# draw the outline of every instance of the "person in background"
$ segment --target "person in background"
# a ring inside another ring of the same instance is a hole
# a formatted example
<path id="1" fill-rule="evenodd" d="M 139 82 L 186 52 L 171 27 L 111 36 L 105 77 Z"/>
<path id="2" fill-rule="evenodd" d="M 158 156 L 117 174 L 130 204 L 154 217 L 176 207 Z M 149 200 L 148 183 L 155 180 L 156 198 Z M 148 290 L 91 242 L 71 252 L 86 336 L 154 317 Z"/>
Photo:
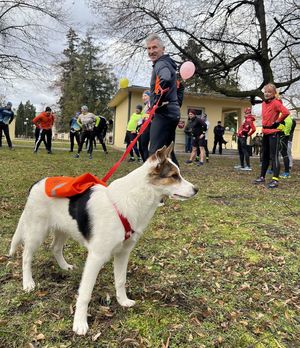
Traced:
<path id="1" fill-rule="evenodd" d="M 142 115 L 143 106 L 139 104 L 139 105 L 136 106 L 136 112 L 131 115 L 127 127 L 125 138 L 125 140 L 124 140 L 127 145 L 127 147 L 130 145 L 131 141 L 135 139 L 137 135 L 137 127 L 139 120 L 141 120 L 143 116 Z M 135 162 L 134 151 L 136 155 L 139 163 L 140 162 L 144 161 L 142 159 L 139 151 L 136 144 L 135 144 L 132 151 L 132 148 L 130 152 L 130 157 L 128 161 L 129 162 Z"/>
<path id="2" fill-rule="evenodd" d="M 12 110 L 12 103 L 7 101 L 7 105 L 4 107 L 0 108 L 0 147 L 2 147 L 2 133 L 4 132 L 8 146 L 10 150 L 13 150 L 12 142 L 11 141 L 9 131 L 9 123 L 10 125 L 14 118 L 14 113 Z"/>
<path id="3" fill-rule="evenodd" d="M 207 128 L 206 132 L 205 133 L 205 142 L 204 147 L 206 158 L 206 162 L 209 162 L 209 158 L 208 141 L 208 131 L 210 124 L 210 123 L 207 118 L 207 114 L 205 113 L 203 113 L 202 116 L 202 118 L 206 124 Z"/>
<path id="4" fill-rule="evenodd" d="M 190 153 L 192 150 L 192 133 L 191 122 L 191 118 L 189 114 L 188 115 L 187 123 L 184 129 L 185 137 L 185 151 L 186 153 Z"/>
<path id="5" fill-rule="evenodd" d="M 108 127 L 106 118 L 103 116 L 97 116 L 97 119 L 96 124 L 94 130 L 94 136 L 95 140 L 98 139 L 102 147 L 105 154 L 108 154 L 107 148 L 105 142 L 105 138 L 107 131 Z"/>
<path id="6" fill-rule="evenodd" d="M 205 133 L 207 129 L 207 127 L 205 121 L 201 118 L 196 116 L 196 112 L 194 110 L 190 110 L 189 112 L 189 116 L 191 121 L 192 135 L 192 151 L 189 159 L 184 163 L 188 164 L 192 164 L 195 158 L 197 153 L 197 149 L 200 148 L 200 160 L 198 165 L 203 165 L 204 163 L 204 156 L 205 152 L 204 148 L 205 144 Z"/>
<path id="7" fill-rule="evenodd" d="M 78 148 L 78 153 L 73 157 L 75 158 L 79 158 L 80 156 L 80 152 L 81 152 L 86 139 L 88 139 L 88 149 L 89 159 L 92 159 L 94 134 L 94 129 L 96 122 L 96 117 L 97 116 L 92 113 L 88 112 L 88 107 L 85 105 L 81 107 L 81 113 L 78 117 L 77 122 L 81 128 L 82 130 L 80 141 Z"/>
<path id="8" fill-rule="evenodd" d="M 293 165 L 292 148 L 292 144 L 294 133 L 294 132 L 296 125 L 296 121 L 293 117 L 292 120 L 292 125 L 288 141 L 288 149 L 289 165 L 289 169 L 291 170 Z"/>
<path id="9" fill-rule="evenodd" d="M 262 163 L 260 176 L 254 181 L 254 184 L 260 184 L 265 183 L 265 176 L 271 160 L 271 167 L 273 170 L 273 176 L 271 181 L 267 186 L 272 189 L 278 187 L 280 167 L 278 152 L 279 152 L 280 130 L 277 129 L 279 125 L 289 114 L 289 110 L 283 106 L 282 102 L 276 98 L 276 88 L 274 84 L 268 84 L 263 88 L 264 100 L 262 104 L 262 130 L 263 134 L 262 145 Z"/>
<path id="10" fill-rule="evenodd" d="M 81 128 L 77 121 L 80 114 L 80 112 L 76 112 L 75 114 L 76 115 L 72 117 L 69 124 L 70 126 L 70 151 L 68 152 L 73 152 L 74 148 L 74 139 L 76 139 L 76 141 L 79 148 L 80 140 L 80 134 Z"/>
<path id="11" fill-rule="evenodd" d="M 146 161 L 149 156 L 149 151 L 150 133 L 151 123 L 150 123 L 141 135 L 139 139 L 139 150 L 142 158 L 144 162 Z M 147 113 L 150 108 L 150 90 L 145 90 L 143 93 L 142 97 L 144 105 L 144 108 L 142 112 L 142 117 L 143 118 L 138 121 L 138 127 L 136 128 L 140 128 L 144 122 L 148 119 L 149 114 Z"/>
<path id="12" fill-rule="evenodd" d="M 282 156 L 284 165 L 284 173 L 280 174 L 280 178 L 290 178 L 290 163 L 288 153 L 288 143 L 291 131 L 293 124 L 293 120 L 291 116 L 289 114 L 284 120 L 281 124 L 279 124 L 278 128 L 281 132 L 280 133 L 280 152 Z"/>
<path id="13" fill-rule="evenodd" d="M 175 143 L 176 128 L 180 119 L 180 106 L 182 102 L 184 88 L 182 84 L 177 81 L 177 73 L 176 75 L 177 66 L 174 60 L 167 54 L 165 54 L 165 47 L 160 37 L 156 34 L 150 34 L 146 40 L 146 44 L 148 55 L 153 64 L 150 85 L 150 106 L 152 107 L 159 101 L 159 106 L 156 111 L 151 125 L 150 136 L 150 142 L 149 155 L 151 155 L 164 146 L 168 146 L 173 142 Z M 176 157 L 174 151 L 172 151 L 171 156 L 172 160 L 175 164 L 179 165 Z M 163 95 L 162 91 L 168 89 Z"/>
<path id="14" fill-rule="evenodd" d="M 260 153 L 261 141 L 261 137 L 260 139 L 259 133 L 256 133 L 255 137 L 253 139 L 253 150 L 254 154 L 258 156 Z"/>
<path id="15" fill-rule="evenodd" d="M 219 146 L 219 154 L 222 154 L 222 145 L 224 142 L 224 138 L 223 138 L 225 130 L 225 128 L 221 125 L 221 121 L 218 121 L 216 126 L 214 128 L 214 143 L 212 153 L 215 154 L 217 145 Z"/>
<path id="16" fill-rule="evenodd" d="M 245 119 L 243 123 L 241 125 L 239 129 L 237 134 L 238 140 L 238 149 L 240 160 L 240 165 L 234 166 L 235 169 L 240 169 L 244 171 L 251 171 L 252 169 L 250 166 L 250 158 L 249 153 L 247 147 L 247 140 L 256 130 L 256 128 L 254 124 L 255 119 L 254 115 L 252 115 L 250 106 L 244 110 L 245 115 Z M 245 167 L 245 163 L 246 161 L 246 165 Z"/>
<path id="17" fill-rule="evenodd" d="M 54 115 L 52 112 L 51 108 L 47 106 L 44 112 L 42 112 L 33 119 L 32 121 L 34 124 L 39 130 L 39 135 L 35 143 L 34 151 L 32 152 L 37 153 L 39 147 L 42 141 L 46 142 L 46 149 L 48 154 L 52 154 L 52 128 L 55 120 Z"/>

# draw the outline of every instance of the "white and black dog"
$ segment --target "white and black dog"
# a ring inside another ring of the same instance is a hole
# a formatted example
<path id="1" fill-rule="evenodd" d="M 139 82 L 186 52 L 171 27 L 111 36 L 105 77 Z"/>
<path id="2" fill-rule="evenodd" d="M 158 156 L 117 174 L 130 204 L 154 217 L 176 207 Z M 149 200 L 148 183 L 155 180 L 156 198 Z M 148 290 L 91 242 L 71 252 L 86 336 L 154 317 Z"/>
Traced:
<path id="1" fill-rule="evenodd" d="M 11 257 L 20 243 L 24 243 L 23 258 L 23 289 L 28 292 L 35 288 L 31 266 L 34 253 L 51 231 L 55 234 L 52 246 L 53 253 L 60 267 L 65 270 L 72 269 L 72 265 L 67 264 L 63 256 L 63 246 L 69 235 L 89 249 L 80 285 L 73 325 L 73 331 L 80 335 L 85 335 L 88 329 L 87 312 L 93 288 L 98 274 L 103 265 L 114 255 L 114 275 L 117 301 L 121 306 L 128 307 L 134 306 L 135 302 L 127 297 L 125 286 L 129 254 L 147 226 L 163 196 L 168 196 L 174 199 L 185 200 L 195 195 L 198 190 L 181 176 L 179 168 L 170 160 L 170 154 L 173 149 L 173 143 L 168 148 L 164 147 L 151 156 L 144 164 L 127 175 L 114 181 L 107 187 L 100 185 L 96 185 L 82 194 L 68 198 L 52 198 L 47 196 L 45 192 L 45 178 L 32 186 L 24 211 L 21 216 L 11 243 L 10 253 Z M 124 238 L 124 223 L 120 220 L 120 215 L 126 218 L 133 232 L 129 239 Z"/>

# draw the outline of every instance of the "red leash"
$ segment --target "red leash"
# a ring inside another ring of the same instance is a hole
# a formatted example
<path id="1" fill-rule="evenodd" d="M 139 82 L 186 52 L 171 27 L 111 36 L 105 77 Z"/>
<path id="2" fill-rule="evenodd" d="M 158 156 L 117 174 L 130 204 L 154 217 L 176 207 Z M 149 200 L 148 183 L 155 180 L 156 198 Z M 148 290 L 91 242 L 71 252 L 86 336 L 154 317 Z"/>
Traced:
<path id="1" fill-rule="evenodd" d="M 161 89 L 161 93 L 159 98 L 157 102 L 153 107 L 152 109 L 147 112 L 149 115 L 148 119 L 143 123 L 138 134 L 137 135 L 131 142 L 121 157 L 109 170 L 101 180 L 104 182 L 108 182 L 107 181 L 112 175 L 116 170 L 124 159 L 125 159 L 136 143 L 138 139 L 143 133 L 150 123 L 154 115 L 162 96 L 169 88 L 165 89 Z"/>

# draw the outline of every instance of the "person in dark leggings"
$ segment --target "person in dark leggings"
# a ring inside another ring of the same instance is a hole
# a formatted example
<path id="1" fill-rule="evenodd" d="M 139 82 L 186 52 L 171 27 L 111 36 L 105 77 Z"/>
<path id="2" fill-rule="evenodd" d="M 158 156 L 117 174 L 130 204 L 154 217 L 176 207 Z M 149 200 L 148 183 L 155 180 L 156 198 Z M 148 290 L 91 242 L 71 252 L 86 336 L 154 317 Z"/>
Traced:
<path id="1" fill-rule="evenodd" d="M 70 125 L 70 131 L 69 135 L 70 139 L 70 151 L 68 152 L 73 152 L 74 148 L 74 141 L 76 138 L 76 141 L 79 148 L 80 140 L 80 133 L 81 129 L 79 124 L 78 124 L 77 120 L 80 114 L 80 112 L 76 112 L 75 116 L 71 118 L 69 125 Z"/>
<path id="2" fill-rule="evenodd" d="M 144 131 L 139 138 L 139 150 L 144 163 L 148 158 L 149 156 L 149 150 L 150 134 L 151 122 Z M 142 98 L 145 106 L 142 112 L 143 116 L 140 126 L 147 120 L 148 116 L 147 111 L 149 110 L 150 106 L 150 90 L 145 90 L 143 93 Z"/>
<path id="3" fill-rule="evenodd" d="M 6 138 L 8 146 L 10 150 L 13 150 L 12 143 L 10 138 L 9 129 L 9 124 L 13 121 L 14 117 L 14 113 L 11 109 L 12 107 L 12 103 L 10 102 L 8 102 L 6 106 L 4 108 L 0 108 L 0 147 L 2 147 L 2 132 L 3 132 Z"/>
<path id="4" fill-rule="evenodd" d="M 36 140 L 34 149 L 34 153 L 37 153 L 39 147 L 41 143 L 42 142 L 46 143 L 46 147 L 48 154 L 52 154 L 52 129 L 54 122 L 54 115 L 50 107 L 46 107 L 45 111 L 36 116 L 32 121 L 39 130 L 39 134 L 37 139 Z"/>
<path id="5" fill-rule="evenodd" d="M 98 124 L 97 121 L 94 129 L 94 133 L 95 137 L 94 138 L 95 140 L 98 139 L 100 143 L 105 154 L 108 154 L 107 148 L 104 140 L 106 135 L 108 126 L 107 125 L 107 121 L 105 117 L 103 116 L 97 116 L 99 120 Z"/>
<path id="6" fill-rule="evenodd" d="M 263 130 L 262 149 L 262 163 L 260 176 L 254 181 L 254 184 L 258 184 L 265 183 L 265 176 L 269 166 L 270 159 L 273 171 L 273 176 L 271 181 L 268 185 L 269 188 L 274 188 L 278 187 L 280 167 L 279 156 L 278 157 L 279 152 L 280 130 L 277 129 L 280 124 L 289 114 L 289 110 L 283 106 L 282 102 L 276 98 L 276 87 L 272 84 L 267 84 L 264 88 L 264 100 L 262 104 L 262 126 Z"/>

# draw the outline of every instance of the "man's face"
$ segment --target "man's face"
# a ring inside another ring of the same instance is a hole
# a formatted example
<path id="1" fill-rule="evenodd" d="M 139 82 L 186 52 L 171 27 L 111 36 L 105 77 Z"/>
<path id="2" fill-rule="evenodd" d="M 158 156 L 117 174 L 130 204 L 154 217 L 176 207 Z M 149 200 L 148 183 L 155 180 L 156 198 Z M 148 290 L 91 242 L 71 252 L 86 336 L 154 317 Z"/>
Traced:
<path id="1" fill-rule="evenodd" d="M 46 111 L 46 115 L 49 116 L 51 115 L 51 111 Z"/>
<path id="2" fill-rule="evenodd" d="M 148 55 L 151 61 L 154 63 L 164 54 L 164 47 L 161 46 L 159 41 L 157 40 L 152 40 L 154 41 L 150 41 L 147 45 L 147 49 Z"/>

